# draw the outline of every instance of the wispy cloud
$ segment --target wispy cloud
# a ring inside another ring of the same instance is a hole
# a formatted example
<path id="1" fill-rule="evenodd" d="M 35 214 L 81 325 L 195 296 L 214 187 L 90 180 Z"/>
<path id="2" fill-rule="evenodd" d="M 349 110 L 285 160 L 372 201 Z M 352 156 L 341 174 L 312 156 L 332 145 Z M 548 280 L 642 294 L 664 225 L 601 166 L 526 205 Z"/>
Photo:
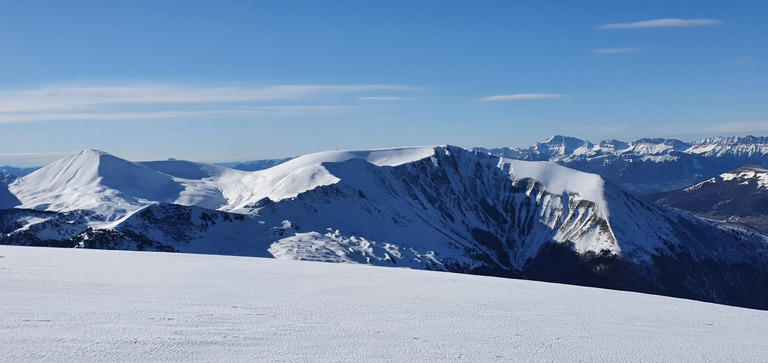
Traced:
<path id="1" fill-rule="evenodd" d="M 624 23 L 618 23 L 606 24 L 597 26 L 598 29 L 632 29 L 651 28 L 674 27 L 708 26 L 720 25 L 724 23 L 721 20 L 705 18 L 697 19 L 688 19 L 666 18 L 664 19 L 658 19 Z"/>
<path id="2" fill-rule="evenodd" d="M 134 120 L 209 117 L 228 117 L 245 116 L 249 117 L 327 113 L 344 111 L 344 106 L 314 106 L 318 99 L 327 101 L 329 97 L 352 93 L 355 98 L 359 98 L 357 94 L 376 91 L 406 91 L 414 89 L 406 86 L 381 84 L 361 85 L 276 85 L 259 87 L 247 86 L 219 86 L 215 87 L 154 84 L 106 86 L 51 86 L 24 90 L 0 91 L 0 123 L 10 123 L 61 120 Z M 283 105 L 287 100 L 299 105 Z"/>
<path id="3" fill-rule="evenodd" d="M 151 120 L 174 119 L 217 118 L 251 118 L 277 116 L 311 115 L 340 113 L 347 111 L 351 107 L 339 106 L 265 106 L 263 107 L 245 107 L 241 109 L 229 110 L 200 110 L 178 111 L 132 112 L 49 112 L 0 114 L 0 124 L 45 121 L 81 121 L 96 120 L 103 121 L 126 120 Z"/>
<path id="4" fill-rule="evenodd" d="M 358 100 L 363 101 L 396 101 L 404 99 L 400 97 L 386 96 L 374 96 L 372 97 L 359 97 Z"/>
<path id="5" fill-rule="evenodd" d="M 563 94 L 554 94 L 532 93 L 525 94 L 521 94 L 499 95 L 492 96 L 479 99 L 477 100 L 482 102 L 503 101 L 535 100 L 563 98 L 567 96 Z"/>
<path id="6" fill-rule="evenodd" d="M 591 51 L 599 54 L 610 54 L 631 53 L 644 51 L 647 49 L 645 48 L 603 48 L 599 49 L 595 49 Z"/>
<path id="7" fill-rule="evenodd" d="M 56 86 L 25 90 L 0 92 L 0 112 L 30 112 L 48 110 L 70 110 L 83 109 L 101 105 L 120 104 L 178 104 L 292 100 L 302 99 L 323 94 L 350 93 L 387 90 L 392 91 L 410 90 L 412 88 L 395 85 L 280 85 L 261 87 L 244 87 L 240 86 L 218 87 L 205 87 L 162 85 L 133 85 L 129 86 Z"/>

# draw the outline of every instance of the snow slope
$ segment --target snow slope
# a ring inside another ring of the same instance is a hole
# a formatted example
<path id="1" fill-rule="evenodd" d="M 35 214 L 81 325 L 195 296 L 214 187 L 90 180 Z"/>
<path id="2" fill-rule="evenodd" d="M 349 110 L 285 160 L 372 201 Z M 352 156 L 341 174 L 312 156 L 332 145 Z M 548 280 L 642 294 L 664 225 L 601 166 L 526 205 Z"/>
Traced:
<path id="1" fill-rule="evenodd" d="M 760 311 L 647 295 L 536 282 L 404 269 L 218 256 L 0 246 L 0 328 L 0 361 L 250 361 L 385 361 L 389 362 L 442 361 L 490 362 L 494 361 L 768 361 L 768 315 Z"/>
<path id="2" fill-rule="evenodd" d="M 101 151 L 88 149 L 69 156 L 24 177 L 16 179 L 8 188 L 22 203 L 21 207 L 41 210 L 58 211 L 69 211 L 81 209 L 94 211 L 104 216 L 108 220 L 117 220 L 147 204 L 158 201 L 171 202 L 176 200 L 183 189 L 170 176 L 122 159 Z"/>
<path id="3" fill-rule="evenodd" d="M 361 160 L 376 166 L 396 166 L 422 159 L 433 155 L 435 151 L 433 147 L 411 147 L 375 150 L 353 151 L 329 151 L 310 154 L 298 157 L 268 169 L 254 172 L 243 179 L 244 186 L 237 185 L 233 187 L 225 184 L 222 189 L 230 204 L 222 210 L 240 212 L 247 212 L 256 204 L 266 198 L 276 201 L 295 197 L 304 192 L 323 186 L 337 183 L 339 179 L 325 168 L 324 163 L 339 163 L 354 159 Z"/>

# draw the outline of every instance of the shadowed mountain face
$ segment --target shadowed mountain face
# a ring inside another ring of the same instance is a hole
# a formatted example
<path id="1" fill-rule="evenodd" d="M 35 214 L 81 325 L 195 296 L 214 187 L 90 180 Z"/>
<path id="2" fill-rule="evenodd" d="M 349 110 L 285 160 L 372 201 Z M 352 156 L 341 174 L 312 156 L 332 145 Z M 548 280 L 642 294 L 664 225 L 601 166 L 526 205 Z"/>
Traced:
<path id="1" fill-rule="evenodd" d="M 4 173 L 6 176 L 10 176 L 14 178 L 25 176 L 41 168 L 39 167 L 34 167 L 22 168 L 7 166 L 0 166 L 0 178 Z M 9 182 L 11 180 L 5 180 Z"/>
<path id="2" fill-rule="evenodd" d="M 514 159 L 537 161 L 550 161 L 585 172 L 598 174 L 628 190 L 641 195 L 653 194 L 682 188 L 697 183 L 733 169 L 752 164 L 768 167 L 768 138 L 751 136 L 743 137 L 725 137 L 709 138 L 689 143 L 672 139 L 641 139 L 630 142 L 614 140 L 605 140 L 596 144 L 575 138 L 558 135 L 527 148 L 475 148 L 476 151 Z"/>
<path id="3" fill-rule="evenodd" d="M 0 184 L 4 184 L 6 185 L 10 183 L 17 178 L 16 176 L 5 173 L 2 171 L 0 171 Z"/>
<path id="4" fill-rule="evenodd" d="M 746 166 L 718 176 L 686 188 L 653 196 L 657 203 L 692 214 L 706 218 L 721 220 L 746 225 L 757 229 L 768 234 L 768 170 L 758 166 Z"/>
<path id="5" fill-rule="evenodd" d="M 85 208 L 64 213 L 19 210 L 7 210 L 0 215 L 0 243 L 170 251 L 258 256 L 333 262 L 347 262 L 504 276 L 648 292 L 751 307 L 768 308 L 766 285 L 768 243 L 763 235 L 694 218 L 639 199 L 597 175 L 580 172 L 551 163 L 508 160 L 449 146 L 443 147 L 318 153 L 297 158 L 274 168 L 250 173 L 227 171 L 183 163 L 139 165 L 111 160 L 112 169 L 98 168 L 100 180 L 113 180 L 115 174 L 132 189 L 142 184 L 143 175 L 171 179 L 185 197 L 168 204 L 160 200 L 118 200 L 130 204 L 132 212 L 118 215 L 114 210 Z M 51 197 L 38 187 L 35 200 L 103 197 L 122 192 L 118 183 L 107 183 L 113 189 L 75 187 L 75 180 L 91 186 L 93 166 L 88 161 L 102 158 L 77 158 L 85 175 L 70 167 L 73 162 L 61 164 L 65 172 L 49 169 L 44 172 L 53 177 L 52 185 L 69 185 Z M 219 210 L 201 207 L 199 193 L 218 190 Z M 67 175 L 67 183 L 55 183 L 57 175 Z M 24 183 L 14 184 L 25 196 Z"/>
<path id="6" fill-rule="evenodd" d="M 0 209 L 12 208 L 16 206 L 21 204 L 17 197 L 9 191 L 8 186 L 4 181 L 0 180 Z M 2 173 L 0 173 L 0 179 L 2 179 Z"/>

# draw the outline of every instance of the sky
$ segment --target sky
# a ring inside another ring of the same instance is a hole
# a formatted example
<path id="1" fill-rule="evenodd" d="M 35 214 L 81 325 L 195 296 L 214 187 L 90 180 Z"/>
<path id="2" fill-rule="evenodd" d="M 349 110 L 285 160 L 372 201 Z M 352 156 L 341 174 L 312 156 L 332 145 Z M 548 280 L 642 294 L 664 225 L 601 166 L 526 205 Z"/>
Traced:
<path id="1" fill-rule="evenodd" d="M 100 149 L 130 160 L 160 160 L 170 158 L 215 162 L 287 157 L 325 150 L 449 144 L 467 147 L 527 146 L 560 133 L 596 142 L 613 138 L 627 141 L 645 137 L 666 137 L 689 141 L 711 136 L 768 135 L 768 2 L 762 0 L 536 1 L 254 1 L 84 1 L 0 0 L 0 165 L 36 166 L 85 148 Z"/>

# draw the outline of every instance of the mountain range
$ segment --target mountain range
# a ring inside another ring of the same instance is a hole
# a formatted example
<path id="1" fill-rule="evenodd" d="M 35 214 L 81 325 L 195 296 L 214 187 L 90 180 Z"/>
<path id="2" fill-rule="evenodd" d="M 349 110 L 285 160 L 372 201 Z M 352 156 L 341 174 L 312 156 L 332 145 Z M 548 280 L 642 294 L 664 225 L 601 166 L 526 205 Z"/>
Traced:
<path id="1" fill-rule="evenodd" d="M 557 135 L 545 141 L 536 143 L 528 148 L 509 147 L 495 148 L 474 148 L 473 150 L 508 158 L 533 161 L 551 161 L 577 170 L 598 174 L 628 190 L 641 195 L 654 194 L 687 187 L 726 172 L 748 165 L 768 166 L 768 138 L 751 136 L 741 137 L 712 137 L 689 143 L 674 139 L 646 138 L 628 142 L 613 140 L 605 140 L 595 144 L 588 141 L 566 136 Z"/>
<path id="2" fill-rule="evenodd" d="M 331 151 L 301 156 L 265 170 L 249 172 L 208 164 L 177 160 L 134 163 L 98 150 L 84 150 L 11 182 L 6 189 L 15 208 L 0 211 L 0 244 L 12 244 L 209 253 L 367 264 L 483 274 L 639 291 L 768 309 L 768 268 L 765 263 L 768 239 L 756 231 L 697 218 L 650 203 L 598 175 L 578 171 L 549 162 L 514 160 L 449 146 L 354 151 Z"/>
<path id="3" fill-rule="evenodd" d="M 247 171 L 255 171 L 267 169 L 276 165 L 283 163 L 292 159 L 293 158 L 288 158 L 274 159 L 268 159 L 254 160 L 242 162 L 215 163 L 218 165 L 238 170 Z"/>

